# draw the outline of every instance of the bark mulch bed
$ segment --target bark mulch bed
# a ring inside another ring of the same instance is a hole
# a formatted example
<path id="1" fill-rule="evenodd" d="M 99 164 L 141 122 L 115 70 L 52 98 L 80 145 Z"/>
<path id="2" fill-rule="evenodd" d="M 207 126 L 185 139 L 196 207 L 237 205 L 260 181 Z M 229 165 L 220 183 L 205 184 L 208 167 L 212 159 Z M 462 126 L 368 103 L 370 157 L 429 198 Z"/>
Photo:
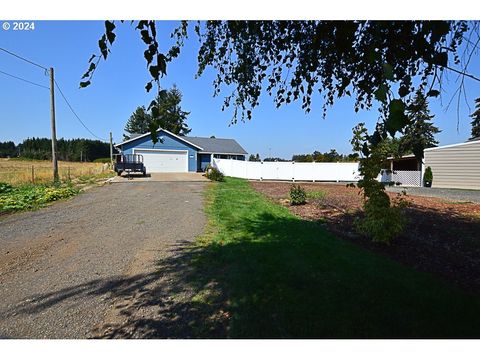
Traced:
<path id="1" fill-rule="evenodd" d="M 281 182 L 251 182 L 252 187 L 273 200 L 289 208 L 293 213 L 306 220 L 318 221 L 330 231 L 340 237 L 358 244 L 364 247 L 419 270 L 436 274 L 447 280 L 475 293 L 480 293 L 480 204 L 463 202 L 454 202 L 437 198 L 406 195 L 406 199 L 411 203 L 404 211 L 408 222 L 404 233 L 392 241 L 390 245 L 375 243 L 355 231 L 354 220 L 361 215 L 362 199 L 359 189 L 347 187 L 343 184 L 309 183 L 301 183 L 307 192 L 320 192 L 325 195 L 307 201 L 306 205 L 294 206 L 289 205 L 289 192 L 291 183 Z M 393 199 L 397 195 L 390 192 L 389 196 Z"/>

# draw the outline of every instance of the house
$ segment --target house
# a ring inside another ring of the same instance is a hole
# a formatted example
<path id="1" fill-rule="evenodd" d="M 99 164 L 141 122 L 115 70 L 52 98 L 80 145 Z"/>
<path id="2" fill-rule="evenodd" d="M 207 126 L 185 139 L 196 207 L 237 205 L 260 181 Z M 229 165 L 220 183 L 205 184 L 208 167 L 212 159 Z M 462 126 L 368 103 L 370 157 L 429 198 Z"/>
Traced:
<path id="1" fill-rule="evenodd" d="M 461 143 L 424 149 L 424 157 L 425 167 L 430 166 L 432 170 L 433 176 L 432 187 L 443 188 L 452 188 L 480 190 L 480 139 L 475 139 Z"/>
<path id="2" fill-rule="evenodd" d="M 400 158 L 388 158 L 389 164 L 389 168 L 382 171 L 381 177 L 381 181 L 386 182 L 392 181 L 407 186 L 422 186 L 423 175 L 426 167 L 431 167 L 433 175 L 432 187 L 437 188 L 452 188 L 480 190 L 480 139 L 478 138 L 461 143 L 429 148 L 425 149 L 423 163 L 416 159 L 414 155 L 407 155 Z"/>
<path id="3" fill-rule="evenodd" d="M 205 171 L 205 168 L 209 165 L 213 158 L 223 158 L 241 160 L 245 160 L 247 153 L 234 139 L 228 139 L 201 137 L 180 136 L 163 129 L 157 130 L 158 141 L 156 144 L 152 143 L 151 132 L 134 137 L 114 146 L 124 154 L 139 154 L 143 156 L 144 164 L 148 173 L 163 172 L 190 172 Z"/>
<path id="4" fill-rule="evenodd" d="M 382 170 L 381 179 L 382 182 L 391 182 L 398 183 L 404 186 L 422 186 L 423 168 L 422 161 L 417 159 L 412 153 L 408 155 L 405 155 L 399 158 L 391 157 L 387 158 L 389 164 L 387 169 Z"/>

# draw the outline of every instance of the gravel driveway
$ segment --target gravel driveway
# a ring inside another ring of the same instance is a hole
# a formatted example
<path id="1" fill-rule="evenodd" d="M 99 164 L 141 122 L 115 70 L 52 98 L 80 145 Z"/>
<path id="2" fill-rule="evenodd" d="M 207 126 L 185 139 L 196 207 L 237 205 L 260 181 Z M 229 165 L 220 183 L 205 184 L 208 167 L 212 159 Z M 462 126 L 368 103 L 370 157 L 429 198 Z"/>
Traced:
<path id="1" fill-rule="evenodd" d="M 112 334 L 112 324 L 135 316 L 125 310 L 133 299 L 140 297 L 153 286 L 158 287 L 169 282 L 169 275 L 158 269 L 157 262 L 167 259 L 172 260 L 202 232 L 205 220 L 203 212 L 203 195 L 204 183 L 139 182 L 112 184 L 90 190 L 71 199 L 59 202 L 38 211 L 0 217 L 0 338 L 76 338 L 112 336 L 128 337 L 125 333 Z"/>
<path id="2" fill-rule="evenodd" d="M 407 194 L 420 196 L 435 197 L 444 199 L 449 200 L 455 202 L 469 202 L 480 203 L 480 190 L 447 189 L 439 188 L 413 187 L 404 187 L 401 186 L 397 187 L 386 187 L 386 190 L 392 192 L 400 192 L 404 190 L 408 193 Z"/>

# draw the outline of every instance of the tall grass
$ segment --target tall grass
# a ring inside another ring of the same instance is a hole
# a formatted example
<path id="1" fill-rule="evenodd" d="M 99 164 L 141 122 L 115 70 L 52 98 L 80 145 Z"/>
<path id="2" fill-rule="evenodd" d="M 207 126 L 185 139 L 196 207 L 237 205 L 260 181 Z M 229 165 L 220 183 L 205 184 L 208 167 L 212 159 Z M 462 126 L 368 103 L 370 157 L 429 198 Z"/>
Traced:
<path id="1" fill-rule="evenodd" d="M 53 178 L 52 167 L 51 161 L 35 160 L 26 160 L 8 159 L 0 158 L 0 182 L 4 182 L 13 185 L 21 185 L 34 183 L 37 184 L 46 184 L 52 182 Z M 109 171 L 105 164 L 99 163 L 75 162 L 70 162 L 58 161 L 60 181 L 65 181 L 74 180 L 80 177 L 98 175 Z"/>

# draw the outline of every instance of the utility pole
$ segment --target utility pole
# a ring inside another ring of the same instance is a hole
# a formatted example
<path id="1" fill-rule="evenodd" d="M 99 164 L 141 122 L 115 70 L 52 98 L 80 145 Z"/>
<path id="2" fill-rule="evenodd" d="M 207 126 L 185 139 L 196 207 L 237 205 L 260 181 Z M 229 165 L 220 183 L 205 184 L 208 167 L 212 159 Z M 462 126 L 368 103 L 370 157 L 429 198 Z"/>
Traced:
<path id="1" fill-rule="evenodd" d="M 112 132 L 109 133 L 110 147 L 110 164 L 112 170 L 113 168 L 113 151 L 112 136 Z"/>
<path id="2" fill-rule="evenodd" d="M 53 176 L 54 181 L 56 184 L 59 180 L 58 168 L 57 155 L 56 128 L 55 119 L 55 111 L 54 88 L 55 83 L 54 80 L 54 70 L 51 66 L 50 71 L 50 89 L 51 111 L 51 120 L 52 154 Z"/>

